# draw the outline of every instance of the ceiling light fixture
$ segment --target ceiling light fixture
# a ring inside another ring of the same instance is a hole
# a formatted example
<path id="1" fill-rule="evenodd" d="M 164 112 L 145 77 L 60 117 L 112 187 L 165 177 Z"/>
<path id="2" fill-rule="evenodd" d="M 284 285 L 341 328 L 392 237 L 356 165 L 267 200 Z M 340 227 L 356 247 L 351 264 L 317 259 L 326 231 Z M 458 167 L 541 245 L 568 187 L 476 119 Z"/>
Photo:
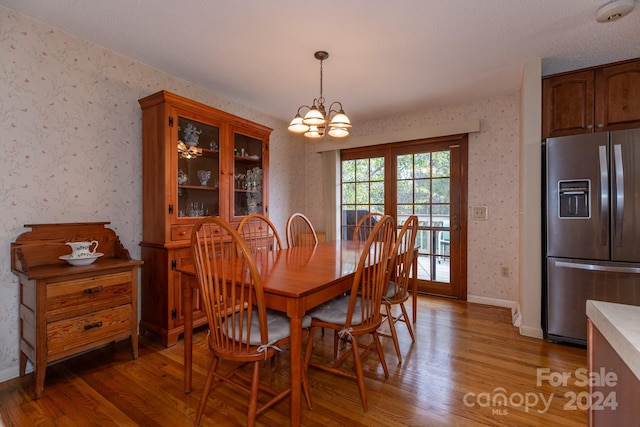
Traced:
<path id="1" fill-rule="evenodd" d="M 177 145 L 178 151 L 180 158 L 184 158 L 189 159 L 197 157 L 202 156 L 202 149 L 191 145 L 187 146 L 183 141 L 179 140 Z"/>
<path id="2" fill-rule="evenodd" d="M 635 5 L 635 0 L 616 0 L 611 2 L 600 7 L 596 13 L 596 20 L 599 22 L 609 22 L 614 21 L 626 15 L 634 9 Z"/>
<path id="3" fill-rule="evenodd" d="M 324 51 L 316 51 L 314 57 L 320 61 L 320 97 L 313 100 L 312 106 L 308 106 L 304 105 L 298 108 L 297 113 L 288 127 L 290 132 L 298 134 L 304 134 L 305 137 L 312 139 L 318 139 L 323 138 L 328 123 L 329 130 L 328 134 L 335 138 L 348 137 L 351 124 L 349 119 L 346 115 L 340 102 L 336 101 L 330 104 L 328 113 L 326 112 L 324 104 L 325 100 L 323 96 L 323 61 L 329 57 L 328 53 Z M 303 109 L 308 109 L 304 117 L 300 114 Z M 340 109 L 334 109 L 335 106 Z"/>

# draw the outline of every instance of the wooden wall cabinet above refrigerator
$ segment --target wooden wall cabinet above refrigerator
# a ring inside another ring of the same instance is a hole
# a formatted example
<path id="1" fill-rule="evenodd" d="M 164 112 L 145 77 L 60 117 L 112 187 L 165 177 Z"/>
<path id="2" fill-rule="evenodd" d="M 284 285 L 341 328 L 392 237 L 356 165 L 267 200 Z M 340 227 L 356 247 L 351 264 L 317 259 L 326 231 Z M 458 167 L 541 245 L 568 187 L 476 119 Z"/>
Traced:
<path id="1" fill-rule="evenodd" d="M 542 137 L 546 138 L 605 131 L 628 129 L 640 127 L 640 59 L 600 67 L 592 68 L 550 76 L 543 79 L 542 98 Z"/>
<path id="2" fill-rule="evenodd" d="M 151 331 L 160 334 L 164 345 L 174 345 L 183 330 L 183 316 L 180 299 L 182 278 L 175 268 L 190 262 L 189 243 L 193 224 L 205 216 L 217 216 L 235 224 L 249 213 L 267 214 L 269 138 L 272 129 L 166 91 L 162 91 L 139 100 L 142 111 L 143 169 L 143 239 L 141 243 L 141 255 L 146 264 L 142 271 L 140 332 Z M 196 292 L 194 296 L 194 326 L 203 325 L 206 321 Z"/>

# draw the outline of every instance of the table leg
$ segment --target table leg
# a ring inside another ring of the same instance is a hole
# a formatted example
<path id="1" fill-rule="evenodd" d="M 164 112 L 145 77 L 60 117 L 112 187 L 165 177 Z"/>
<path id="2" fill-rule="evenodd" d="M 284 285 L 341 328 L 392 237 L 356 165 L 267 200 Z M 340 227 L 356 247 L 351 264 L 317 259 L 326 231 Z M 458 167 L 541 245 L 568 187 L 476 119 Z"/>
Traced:
<path id="1" fill-rule="evenodd" d="M 290 324 L 291 348 L 290 354 L 291 358 L 291 427 L 299 427 L 301 423 L 301 396 L 302 374 L 302 369 L 304 369 L 302 365 L 302 319 L 298 317 L 290 317 Z"/>
<path id="2" fill-rule="evenodd" d="M 193 329 L 193 281 L 189 279 L 180 281 L 182 282 L 182 296 L 184 320 L 184 332 L 183 336 L 184 346 L 184 392 L 188 394 L 191 390 L 192 382 L 192 351 Z"/>

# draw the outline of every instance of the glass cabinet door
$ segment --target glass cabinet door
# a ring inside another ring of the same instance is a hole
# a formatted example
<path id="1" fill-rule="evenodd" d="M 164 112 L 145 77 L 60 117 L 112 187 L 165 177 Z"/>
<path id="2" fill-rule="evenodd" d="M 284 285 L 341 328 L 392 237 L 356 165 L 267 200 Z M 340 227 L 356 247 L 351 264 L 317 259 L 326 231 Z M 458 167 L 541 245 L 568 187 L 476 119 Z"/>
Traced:
<path id="1" fill-rule="evenodd" d="M 220 216 L 219 180 L 220 174 L 220 157 L 219 153 L 220 135 L 220 129 L 216 126 L 196 121 L 189 118 L 178 116 L 178 138 L 177 147 L 178 153 L 177 182 L 178 218 L 212 216 Z"/>
<path id="2" fill-rule="evenodd" d="M 233 148 L 234 152 L 233 159 L 233 201 L 232 212 L 234 217 L 239 217 L 254 213 L 264 214 L 263 197 L 263 140 L 235 132 L 233 133 Z"/>

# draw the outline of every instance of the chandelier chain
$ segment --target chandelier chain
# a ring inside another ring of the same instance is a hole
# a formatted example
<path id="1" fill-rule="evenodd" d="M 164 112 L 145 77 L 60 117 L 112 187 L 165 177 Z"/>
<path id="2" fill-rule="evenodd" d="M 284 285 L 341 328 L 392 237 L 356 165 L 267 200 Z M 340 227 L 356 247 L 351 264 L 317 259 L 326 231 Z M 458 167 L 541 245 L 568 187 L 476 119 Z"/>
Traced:
<path id="1" fill-rule="evenodd" d="M 320 59 L 320 97 L 318 100 L 319 104 L 323 105 L 324 104 L 323 89 L 323 63 L 324 59 Z"/>

